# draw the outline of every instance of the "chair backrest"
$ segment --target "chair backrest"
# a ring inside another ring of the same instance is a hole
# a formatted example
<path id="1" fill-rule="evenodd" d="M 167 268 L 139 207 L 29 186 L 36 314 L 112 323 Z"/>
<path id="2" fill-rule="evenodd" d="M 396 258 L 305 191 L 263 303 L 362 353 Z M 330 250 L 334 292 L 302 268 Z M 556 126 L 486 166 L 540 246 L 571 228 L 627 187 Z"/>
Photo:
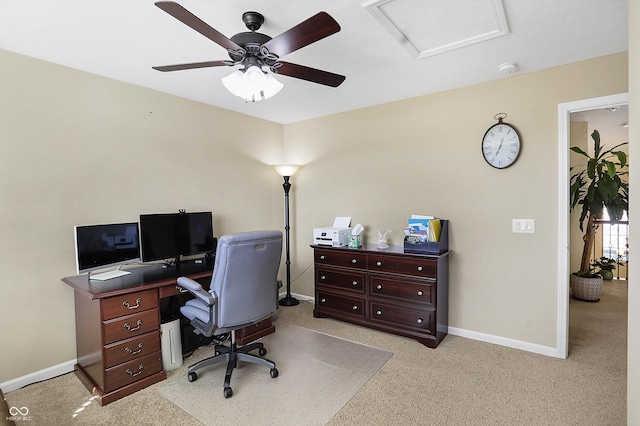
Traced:
<path id="1" fill-rule="evenodd" d="M 254 323 L 266 318 L 273 314 L 277 307 L 277 277 L 282 251 L 282 231 L 258 231 L 226 235 L 220 238 L 218 242 L 210 292 L 217 294 L 218 304 L 217 309 L 218 317 L 216 321 L 218 328 L 233 328 L 240 325 Z"/>

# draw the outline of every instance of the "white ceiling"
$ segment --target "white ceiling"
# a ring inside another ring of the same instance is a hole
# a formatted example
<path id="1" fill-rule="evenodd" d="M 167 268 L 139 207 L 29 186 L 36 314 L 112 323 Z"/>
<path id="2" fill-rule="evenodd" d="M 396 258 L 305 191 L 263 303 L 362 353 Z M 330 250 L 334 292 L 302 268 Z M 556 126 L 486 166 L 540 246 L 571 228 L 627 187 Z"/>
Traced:
<path id="1" fill-rule="evenodd" d="M 232 72 L 232 68 L 220 67 L 163 73 L 153 70 L 153 66 L 228 59 L 224 49 L 156 7 L 153 0 L 0 0 L 0 48 L 279 123 L 288 123 L 507 77 L 497 67 L 506 62 L 517 62 L 517 73 L 525 73 L 628 50 L 628 0 L 238 0 L 177 0 L 180 4 L 227 37 L 247 30 L 240 18 L 243 12 L 253 10 L 263 13 L 266 20 L 259 32 L 274 37 L 320 11 L 327 11 L 340 25 L 342 31 L 283 57 L 287 61 L 345 75 L 347 80 L 339 87 L 333 88 L 283 76 L 276 76 L 286 87 L 270 100 L 248 104 L 227 92 L 219 80 Z"/>

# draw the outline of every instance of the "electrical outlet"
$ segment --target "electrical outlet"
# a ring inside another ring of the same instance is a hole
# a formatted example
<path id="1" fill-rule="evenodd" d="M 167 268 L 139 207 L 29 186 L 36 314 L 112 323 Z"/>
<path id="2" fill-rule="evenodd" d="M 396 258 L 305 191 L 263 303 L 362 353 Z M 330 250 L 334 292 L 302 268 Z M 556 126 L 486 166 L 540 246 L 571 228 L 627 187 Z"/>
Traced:
<path id="1" fill-rule="evenodd" d="M 535 233 L 535 219 L 512 219 L 512 233 Z"/>

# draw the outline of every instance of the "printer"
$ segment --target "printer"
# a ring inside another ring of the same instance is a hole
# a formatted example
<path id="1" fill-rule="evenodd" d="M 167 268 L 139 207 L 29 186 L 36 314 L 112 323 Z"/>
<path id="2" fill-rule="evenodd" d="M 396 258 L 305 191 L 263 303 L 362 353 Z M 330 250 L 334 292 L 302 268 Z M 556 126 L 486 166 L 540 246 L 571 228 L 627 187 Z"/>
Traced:
<path id="1" fill-rule="evenodd" d="M 352 230 L 350 226 L 351 217 L 336 217 L 334 221 L 333 226 L 329 227 L 313 228 L 313 241 L 314 245 L 334 247 L 348 246 L 348 240 Z"/>

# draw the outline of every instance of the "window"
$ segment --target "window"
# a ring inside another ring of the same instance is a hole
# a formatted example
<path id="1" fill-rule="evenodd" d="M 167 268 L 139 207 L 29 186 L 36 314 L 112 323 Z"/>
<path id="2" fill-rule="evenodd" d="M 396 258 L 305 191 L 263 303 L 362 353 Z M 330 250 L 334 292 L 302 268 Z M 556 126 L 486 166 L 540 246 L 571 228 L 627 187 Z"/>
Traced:
<path id="1" fill-rule="evenodd" d="M 599 221 L 602 227 L 602 248 L 603 252 L 602 256 L 612 259 L 617 259 L 621 261 L 628 261 L 628 238 L 629 234 L 628 225 L 628 219 L 627 212 L 625 212 L 621 221 L 615 222 L 610 220 L 608 213 L 605 208 L 603 212 L 603 219 Z"/>

